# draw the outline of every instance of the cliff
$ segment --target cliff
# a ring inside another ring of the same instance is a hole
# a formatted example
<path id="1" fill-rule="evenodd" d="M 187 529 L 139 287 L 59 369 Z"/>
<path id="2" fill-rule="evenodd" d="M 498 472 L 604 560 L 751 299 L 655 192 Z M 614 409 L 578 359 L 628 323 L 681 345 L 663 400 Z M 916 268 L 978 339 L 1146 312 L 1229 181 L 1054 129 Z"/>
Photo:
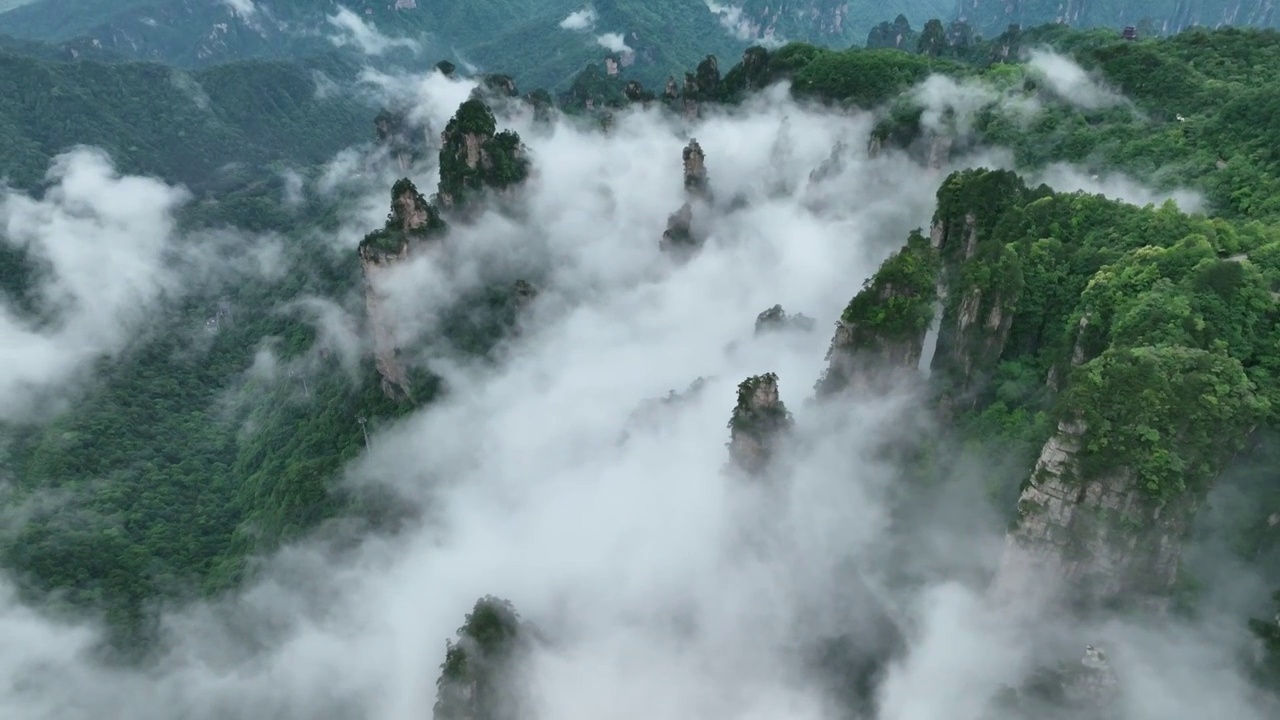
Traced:
<path id="1" fill-rule="evenodd" d="M 383 308 L 386 298 L 379 289 L 384 275 L 396 264 L 405 260 L 415 247 L 440 240 L 447 231 L 447 225 L 438 212 L 423 196 L 412 182 L 406 178 L 395 183 L 391 192 L 391 209 L 384 227 L 367 235 L 357 247 L 365 284 L 366 312 L 374 342 L 375 365 L 380 376 L 383 391 L 390 399 L 403 400 L 411 397 L 407 371 L 401 358 L 393 322 Z"/>
<path id="2" fill-rule="evenodd" d="M 534 631 L 521 620 L 510 602 L 489 596 L 479 600 L 458 631 L 458 641 L 447 641 L 446 655 L 437 684 L 437 697 L 433 711 L 433 720 L 511 720 L 524 716 L 530 701 L 518 678 L 517 667 L 534 642 Z"/>
<path id="3" fill-rule="evenodd" d="M 853 38 L 854 32 L 865 32 L 865 26 L 856 27 L 849 20 L 851 3 L 846 0 L 742 0 L 738 4 L 735 28 L 739 35 L 755 40 L 777 40 L 806 38 L 814 42 L 835 45 L 849 45 L 857 38 Z"/>
<path id="4" fill-rule="evenodd" d="M 1243 26 L 1276 27 L 1280 20 L 1275 5 L 1267 0 L 1228 0 L 1224 2 L 1209 0 L 1156 0 L 1115 4 L 1094 2 L 1090 0 L 958 0 L 956 7 L 957 18 L 971 22 L 980 33 L 991 37 L 1009 24 L 1018 24 L 1027 27 L 1050 23 L 1064 24 L 1079 28 L 1136 26 L 1141 36 L 1176 33 L 1193 26 L 1216 28 L 1224 25 Z"/>
<path id="5" fill-rule="evenodd" d="M 1012 211 L 1048 190 L 1029 191 L 1021 179 L 1011 171 L 970 170 L 950 175 L 938 191 L 938 206 L 930 230 L 930 241 L 944 261 L 938 294 L 944 303 L 936 347 L 930 367 L 945 415 L 974 407 L 986 389 L 1010 335 L 1015 311 L 1025 284 L 1020 255 L 1004 241 L 1004 234 L 998 232 L 1001 222 L 1012 223 L 1016 217 Z"/>
<path id="6" fill-rule="evenodd" d="M 627 442 L 633 429 L 647 429 L 659 426 L 668 413 L 678 409 L 682 406 L 699 398 L 704 390 L 707 378 L 698 377 L 682 392 L 677 392 L 673 389 L 664 397 L 645 400 L 628 418 L 618 444 L 623 444 Z"/>
<path id="7" fill-rule="evenodd" d="M 1238 361 L 1218 353 L 1181 347 L 1141 347 L 1109 350 L 1080 368 L 1063 398 L 1062 420 L 1042 451 L 1018 502 L 1019 519 L 1009 534 L 997 585 L 1007 587 L 1046 569 L 1065 582 L 1067 601 L 1087 606 L 1168 595 L 1177 579 L 1182 545 L 1196 513 L 1210 487 L 1267 409 Z"/>
<path id="8" fill-rule="evenodd" d="M 660 242 L 660 249 L 680 259 L 686 259 L 696 252 L 705 240 L 705 236 L 694 227 L 694 203 L 705 203 L 710 201 L 711 197 L 704 154 L 696 139 L 692 139 L 683 151 L 683 180 L 686 200 L 678 211 L 669 216 L 668 226 Z"/>
<path id="9" fill-rule="evenodd" d="M 814 329 L 815 323 L 813 319 L 802 314 L 788 315 L 781 305 L 776 305 L 758 314 L 753 331 L 756 336 L 772 332 L 791 330 L 806 332 Z"/>
<path id="10" fill-rule="evenodd" d="M 462 104 L 441 134 L 440 165 L 440 179 L 437 197 L 442 208 L 457 211 L 467 208 L 473 198 L 487 188 L 500 191 L 522 182 L 529 174 L 530 165 L 518 134 L 510 130 L 498 132 L 496 120 L 492 112 L 484 102 L 473 97 Z"/>
<path id="11" fill-rule="evenodd" d="M 750 377 L 739 385 L 737 403 L 730 420 L 731 439 L 729 445 L 730 461 L 733 467 L 750 476 L 761 476 L 766 473 L 778 449 L 779 444 L 786 436 L 795 422 L 779 396 L 778 377 L 772 373 Z"/>
<path id="12" fill-rule="evenodd" d="M 405 110 L 388 108 L 380 112 L 375 118 L 375 138 L 378 144 L 386 148 L 396 163 L 399 172 L 403 173 L 425 158 L 435 149 L 432 141 L 433 133 L 429 127 L 418 126 L 411 122 Z"/>
<path id="13" fill-rule="evenodd" d="M 836 325 L 836 330 L 827 355 L 828 367 L 815 387 L 818 397 L 827 397 L 852 389 L 862 390 L 881 387 L 904 372 L 914 375 L 921 358 L 926 334 L 933 319 L 941 268 L 937 251 L 920 232 L 913 232 L 906 246 L 885 261 L 847 306 Z"/>

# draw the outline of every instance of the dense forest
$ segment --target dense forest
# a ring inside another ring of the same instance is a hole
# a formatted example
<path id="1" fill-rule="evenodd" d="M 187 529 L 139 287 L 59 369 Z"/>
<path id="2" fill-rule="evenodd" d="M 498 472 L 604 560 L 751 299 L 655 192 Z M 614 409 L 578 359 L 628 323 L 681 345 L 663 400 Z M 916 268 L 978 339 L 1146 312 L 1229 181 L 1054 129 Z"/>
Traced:
<path id="1" fill-rule="evenodd" d="M 766 493 L 798 494 L 765 501 L 770 513 L 788 518 L 810 477 L 882 472 L 890 579 L 870 590 L 838 561 L 823 565 L 831 543 L 780 540 L 767 527 L 741 543 L 762 566 L 805 548 L 824 578 L 796 615 L 823 615 L 834 594 L 876 617 L 846 623 L 896 628 L 892 639 L 848 628 L 794 631 L 786 658 L 850 716 L 887 717 L 897 691 L 885 675 L 913 640 L 878 592 L 909 598 L 932 572 L 921 548 L 937 513 L 954 523 L 986 522 L 1008 545 L 982 580 L 1002 589 L 1024 555 L 1063 585 L 1064 614 L 1082 618 L 1068 642 L 1105 635 L 1097 618 L 1158 618 L 1196 628 L 1228 618 L 1239 675 L 1239 717 L 1266 717 L 1280 692 L 1280 32 L 1227 28 L 1123 39 L 1118 30 L 1009 25 L 986 39 L 966 21 L 870 22 L 866 48 L 799 43 L 743 47 L 716 23 L 661 41 L 664 28 L 689 26 L 680 7 L 595 3 L 601 29 L 613 12 L 641 31 L 629 49 L 646 63 L 626 65 L 597 45 L 540 58 L 566 8 L 546 2 L 534 21 L 459 45 L 478 57 L 503 58 L 510 77 L 421 62 L 408 82 L 372 93 L 358 58 L 312 45 L 282 55 L 217 64 L 159 51 L 159 63 L 105 56 L 68 59 L 66 43 L 144 3 L 92 5 L 66 27 L 31 22 L 31 39 L 0 46 L 0 330 L 17 344 L 56 334 L 86 297 L 61 298 L 66 258 L 29 239 L 28 223 L 53 237 L 62 221 L 104 211 L 76 206 L 69 174 L 59 174 L 75 145 L 103 149 L 119 174 L 145 176 L 188 194 L 173 212 L 175 258 L 216 257 L 143 308 L 124 341 L 45 389 L 49 400 L 13 413 L 0 403 L 0 496 L 13 521 L 0 533 L 0 560 L 24 605 L 104 627 L 95 663 L 149 673 L 180 655 L 172 618 L 192 607 L 218 607 L 269 583 L 288 552 L 321 546 L 337 583 L 378 564 L 382 545 L 448 548 L 448 528 L 469 526 L 491 502 L 536 508 L 469 531 L 527 539 L 530 553 L 558 549 L 536 507 L 635 530 L 617 503 L 652 506 L 621 483 L 611 501 L 610 465 L 639 468 L 653 494 L 718 473 Z M 560 618 L 575 609 L 593 622 L 627 624 L 578 607 L 578 600 L 540 599 L 524 619 L 512 560 L 412 580 L 451 600 L 481 597 L 438 659 L 433 713 L 438 718 L 521 718 L 535 707 L 527 667 L 569 674 L 581 632 Z M 1151 717 L 1115 702 L 1109 667 L 1094 648 L 1050 669 L 1007 682 L 973 717 Z M 844 294 L 817 324 L 767 301 L 761 268 L 775 261 L 779 278 L 800 255 L 761 259 L 733 243 L 749 245 L 754 232 L 807 240 L 806 223 L 827 223 L 867 246 L 817 276 Z M 697 364 L 703 328 L 670 341 L 654 317 L 701 317 L 690 299 L 738 316 L 717 325 L 756 325 Z M 576 353 L 608 355 L 610 343 L 655 350 L 626 366 L 646 381 L 620 394 Z M 704 597 L 654 611 L 682 643 L 717 625 Z M 871 417 L 906 384 L 912 411 L 851 428 L 841 414 Z M 701 375 L 739 371 L 751 359 L 750 377 L 721 377 L 736 403 L 706 392 Z M 971 484 L 980 498 L 964 522 L 944 508 Z M 875 176 L 859 195 L 821 194 L 825 183 Z M 637 250 L 632 235 L 566 248 L 580 231 L 592 236 L 655 231 Z M 610 158 L 591 182 L 574 186 L 582 155 Z M 855 465 L 823 465 L 830 446 L 858 451 Z M 649 535 L 667 559 L 704 552 Z M 269 252 L 268 269 L 209 272 Z M 684 510 L 663 505 L 654 527 L 680 528 Z M 449 485 L 463 478 L 499 477 L 475 495 Z M 618 190 L 606 184 L 648 162 L 636 185 Z M 233 704 L 156 717 L 222 717 Z M 593 524 L 584 542 L 629 546 Z M 583 493 L 594 509 L 553 505 L 559 496 Z M 541 419 L 519 427 L 502 401 Z M 538 395 L 546 386 L 579 391 L 569 401 Z M 52 0 L 27 7 L 28 19 L 59 5 Z M 845 494 L 827 498 L 832 513 L 852 502 Z M 285 20 L 290 3 L 259 4 Z M 438 651 L 444 638 L 413 638 Z M 458 518 L 436 517 L 441 508 L 462 509 Z"/>

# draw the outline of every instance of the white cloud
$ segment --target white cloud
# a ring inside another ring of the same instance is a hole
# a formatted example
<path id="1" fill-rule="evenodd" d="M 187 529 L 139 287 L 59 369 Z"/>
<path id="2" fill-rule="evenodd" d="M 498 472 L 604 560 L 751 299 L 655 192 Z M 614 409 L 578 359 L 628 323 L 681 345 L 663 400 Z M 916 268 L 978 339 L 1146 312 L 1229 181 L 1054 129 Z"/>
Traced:
<path id="1" fill-rule="evenodd" d="M 632 52 L 632 50 L 626 43 L 623 35 L 619 33 L 605 33 L 596 37 L 596 43 L 614 53 Z"/>
<path id="2" fill-rule="evenodd" d="M 746 14 L 741 6 L 716 2 L 715 0 L 704 0 L 705 5 L 711 13 L 715 15 L 722 26 L 736 39 L 769 48 L 781 47 L 787 42 L 785 38 L 776 36 L 772 28 L 766 28 L 762 34 L 759 24 L 755 22 Z"/>
<path id="3" fill-rule="evenodd" d="M 375 27 L 364 22 L 358 14 L 343 6 L 339 6 L 338 11 L 327 18 L 328 23 L 340 31 L 338 35 L 330 36 L 330 41 L 337 46 L 356 45 L 364 54 L 377 56 L 396 48 L 402 48 L 416 52 L 420 49 L 416 41 L 409 38 L 393 38 L 385 36 Z"/>
<path id="4" fill-rule="evenodd" d="M 590 7 L 579 10 L 570 14 L 559 23 L 559 28 L 578 31 L 590 29 L 595 23 L 597 18 L 595 10 Z"/>
<path id="5" fill-rule="evenodd" d="M 251 18 L 258 12 L 258 8 L 255 4 L 253 0 L 222 0 L 222 2 L 228 6 L 243 18 L 247 19 Z"/>
<path id="6" fill-rule="evenodd" d="M 166 264 L 174 230 L 173 211 L 188 199 L 186 191 L 149 178 L 120 176 L 103 152 L 81 148 L 56 158 L 47 176 L 54 185 L 39 199 L 7 189 L 0 198 L 0 239 L 26 252 L 38 264 L 48 269 L 48 281 L 40 288 L 39 301 L 55 312 L 55 320 L 46 324 L 25 317 L 9 305 L 0 307 L 0 419 L 11 419 L 31 411 L 43 394 L 72 380 L 92 359 L 120 351 L 131 334 L 144 322 L 155 301 L 172 283 Z"/>
<path id="7" fill-rule="evenodd" d="M 1114 91 L 1104 86 L 1070 58 L 1050 51 L 1037 49 L 1030 52 L 1027 65 L 1031 72 L 1038 75 L 1048 83 L 1051 90 L 1065 100 L 1083 109 L 1096 109 L 1125 104 L 1125 99 Z"/>

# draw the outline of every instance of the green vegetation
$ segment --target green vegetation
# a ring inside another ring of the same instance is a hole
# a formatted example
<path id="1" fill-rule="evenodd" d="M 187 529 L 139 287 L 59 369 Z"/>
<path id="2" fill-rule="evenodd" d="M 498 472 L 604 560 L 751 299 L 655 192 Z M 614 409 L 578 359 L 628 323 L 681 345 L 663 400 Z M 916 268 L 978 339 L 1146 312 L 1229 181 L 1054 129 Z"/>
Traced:
<path id="1" fill-rule="evenodd" d="M 937 192 L 936 243 L 917 231 L 851 301 L 840 319 L 858 333 L 855 347 L 914 342 L 930 325 L 940 278 L 948 288 L 933 380 L 958 401 L 947 407 L 962 443 L 1017 456 L 1016 468 L 993 479 L 1002 498 L 1015 489 L 1058 420 L 1081 418 L 1087 427 L 1081 471 L 1095 476 L 1123 469 L 1134 474 L 1153 503 L 1205 492 L 1255 432 L 1275 432 L 1280 412 L 1280 130 L 1280 33 L 1241 30 L 1194 31 L 1168 39 L 1122 41 L 1113 30 L 1079 32 L 1060 27 L 1012 29 L 985 41 L 962 26 L 929 23 L 918 36 L 898 22 L 876 29 L 876 49 L 832 50 L 795 42 L 773 51 L 751 47 L 723 77 L 706 52 L 739 45 L 661 3 L 650 10 L 619 1 L 597 4 L 600 31 L 636 31 L 637 68 L 609 77 L 597 64 L 604 48 L 555 28 L 566 9 L 542 2 L 531 21 L 467 48 L 551 58 L 518 62 L 514 78 L 538 77 L 576 101 L 615 107 L 654 96 L 629 82 L 647 73 L 658 82 L 701 61 L 672 99 L 731 103 L 775 80 L 789 79 L 797 97 L 877 109 L 882 143 L 904 147 L 931 135 L 918 97 L 901 94 L 934 72 L 985 86 L 993 98 L 970 117 L 945 117 L 960 142 L 1007 146 L 1023 169 L 1069 160 L 1092 172 L 1118 170 L 1204 193 L 1207 214 L 1186 214 L 1171 204 L 1140 208 L 1096 196 L 1031 187 L 1013 171 L 973 170 L 950 175 Z M 360 517 L 375 529 L 395 516 L 386 500 L 343 488 L 339 473 L 367 442 L 363 430 L 386 425 L 412 409 L 382 396 L 374 369 L 321 346 L 318 333 L 293 313 L 300 297 L 346 297 L 361 286 L 355 258 L 331 253 L 314 239 L 339 228 L 338 209 L 314 202 L 297 209 L 282 207 L 275 169 L 313 166 L 367 135 L 373 112 L 346 98 L 325 96 L 310 70 L 278 60 L 254 60 L 184 72 L 144 63 L 63 62 L 63 51 L 11 43 L 0 61 L 0 163 L 18 187 L 38 185 L 52 156 L 77 142 L 103 146 L 127 173 L 153 173 L 197 187 L 199 200 L 183 212 L 184 228 L 235 227 L 282 233 L 295 269 L 282 278 L 208 289 L 150 320 L 151 330 L 115 362 L 103 363 L 86 395 L 48 424 L 5 427 L 5 468 L 16 477 L 19 502 L 56 494 L 57 504 L 33 507 L 31 521 L 0 539 L 0 556 L 28 594 L 103 613 L 124 642 L 149 639 L 162 602 L 220 592 L 250 574 L 252 558 L 335 517 Z M 522 183 L 530 170 L 516 133 L 499 130 L 491 109 L 476 98 L 463 104 L 445 131 L 438 200 L 464 206 L 482 189 Z M 485 600 L 450 645 L 437 714 L 466 715 L 456 683 L 472 681 L 519 636 L 510 606 Z M 462 298 L 441 318 L 440 337 L 462 352 L 485 357 L 508 331 L 530 288 L 499 283 Z M 1035 69 L 1013 62 L 1019 50 L 1044 44 L 1068 53 L 1133 102 L 1082 107 L 1063 101 Z M 387 224 L 360 243 L 364 254 L 388 255 L 447 228 L 437 208 L 406 178 L 393 187 Z M 778 380 L 770 373 L 742 382 L 730 428 L 763 439 L 791 424 L 784 404 L 759 401 Z M 29 259 L 7 246 L 0 251 L 0 282 L 21 312 L 39 313 Z M 1246 555 L 1280 534 L 1259 520 L 1240 543 Z M 355 67 L 339 54 L 315 61 L 331 77 L 349 77 Z M 444 392 L 437 379 L 422 371 L 413 380 L 421 403 Z M 265 341 L 283 374 L 248 373 Z M 498 18 L 517 6 L 512 1 L 471 9 Z M 556 47 L 512 40 L 534 35 L 573 40 Z M 1033 100 L 1040 111 L 1029 118 L 1013 106 Z M 392 116 L 380 116 L 389 138 L 400 131 Z M 778 307 L 761 315 L 766 324 L 787 318 Z M 490 76 L 490 86 L 507 93 L 503 76 Z M 689 39 L 706 32 L 710 48 Z"/>
<path id="2" fill-rule="evenodd" d="M 7 140 L 0 148 L 0 170 L 14 186 L 29 187 L 42 181 L 50 157 L 82 143 L 107 150 L 121 172 L 156 174 L 201 190 L 228 179 L 228 166 L 251 165 L 260 177 L 274 161 L 300 167 L 328 161 L 336 152 L 367 136 L 372 112 L 348 96 L 320 97 L 313 71 L 292 64 L 262 61 L 238 63 L 193 73 L 142 63 L 51 62 L 0 52 L 0 132 Z M 313 67 L 326 69 L 338 77 L 352 70 L 345 65 L 319 62 Z"/>
<path id="3" fill-rule="evenodd" d="M 518 711 L 523 702 L 512 667 L 519 654 L 532 640 L 531 631 L 521 620 L 510 602 L 489 595 L 478 601 L 457 632 L 458 642 L 447 641 L 445 658 L 437 684 L 437 697 L 433 712 L 433 720 L 502 720 L 519 716 Z"/>
<path id="4" fill-rule="evenodd" d="M 465 101 L 444 129 L 442 147 L 439 154 L 440 164 L 439 196 L 444 205 L 463 207 L 475 193 L 485 188 L 499 190 L 521 183 L 529 175 L 530 163 L 526 157 L 518 134 L 509 130 L 497 132 L 496 120 L 489 107 L 477 98 Z"/>
<path id="5" fill-rule="evenodd" d="M 875 274 L 865 282 L 861 291 L 854 297 L 841 315 L 842 322 L 857 329 L 857 334 L 871 344 L 869 348 L 879 343 L 897 342 L 922 335 L 928 328 L 934 316 L 933 304 L 938 296 L 936 290 L 941 263 L 928 238 L 917 232 L 913 232 L 904 247 L 884 262 Z"/>
<path id="6" fill-rule="evenodd" d="M 1189 491 L 1201 496 L 1220 472 L 1224 463 L 1243 447 L 1246 437 L 1266 411 L 1267 403 L 1258 398 L 1239 361 L 1225 354 L 1173 345 L 1110 349 L 1079 369 L 1063 402 L 1068 412 L 1077 413 L 1086 424 L 1081 473 L 1094 478 L 1116 469 L 1135 473 L 1141 488 L 1158 501 L 1167 501 Z"/>
<path id="7" fill-rule="evenodd" d="M 730 418 L 728 427 L 738 433 L 743 433 L 762 438 L 770 436 L 791 424 L 792 418 L 784 403 L 777 396 L 778 377 L 773 373 L 767 373 L 750 377 L 738 385 L 737 403 Z"/>

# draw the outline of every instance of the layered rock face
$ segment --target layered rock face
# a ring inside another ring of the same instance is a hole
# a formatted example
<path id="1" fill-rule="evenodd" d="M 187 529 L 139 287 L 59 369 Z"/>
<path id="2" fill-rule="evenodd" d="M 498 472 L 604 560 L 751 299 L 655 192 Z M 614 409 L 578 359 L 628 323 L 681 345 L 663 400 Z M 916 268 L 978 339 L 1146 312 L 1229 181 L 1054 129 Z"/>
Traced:
<path id="1" fill-rule="evenodd" d="M 706 239 L 694 229 L 694 202 L 708 202 L 711 198 L 704 153 L 695 139 L 691 139 L 683 151 L 684 183 L 686 201 L 677 212 L 668 217 L 668 229 L 664 232 L 660 245 L 660 249 L 681 259 L 685 259 L 697 251 Z"/>
<path id="2" fill-rule="evenodd" d="M 848 390 L 860 391 L 882 389 L 905 373 L 912 374 L 916 372 L 924 347 L 924 340 L 933 316 L 941 267 L 937 252 L 921 234 L 913 233 L 905 247 L 883 263 L 877 272 L 851 301 L 837 323 L 834 337 L 827 355 L 828 367 L 815 387 L 818 397 L 829 397 Z"/>
<path id="3" fill-rule="evenodd" d="M 697 67 L 694 73 L 686 73 L 681 96 L 683 116 L 690 119 L 698 117 L 702 103 L 713 102 L 719 99 L 722 81 L 717 59 L 714 55 L 708 55 Z"/>
<path id="4" fill-rule="evenodd" d="M 930 367 L 940 394 L 939 404 L 945 415 L 972 407 L 984 390 L 1008 340 L 1014 313 L 1024 286 L 1020 257 L 993 232 L 1008 210 L 1033 198 L 1015 172 L 982 170 L 957 173 L 948 178 L 938 193 L 939 206 L 930 229 L 930 242 L 944 261 L 938 293 L 944 304 L 936 349 Z"/>
<path id="5" fill-rule="evenodd" d="M 749 476 L 760 476 L 766 473 L 780 443 L 792 427 L 794 421 L 780 397 L 777 377 L 773 372 L 749 378 L 738 386 L 738 400 L 730 421 L 731 439 L 729 446 L 730 460 L 733 467 Z"/>
<path id="6" fill-rule="evenodd" d="M 1046 571 L 1064 581 L 1058 596 L 1072 604 L 1088 608 L 1166 598 L 1177 582 L 1182 545 L 1207 490 L 1258 421 L 1265 406 L 1253 394 L 1252 384 L 1237 360 L 1208 351 L 1168 346 L 1110 349 L 1080 368 L 1059 402 L 1065 417 L 1044 447 L 1018 502 L 1019 520 L 1007 536 L 1005 556 L 997 577 L 997 588 L 1008 593 Z"/>
<path id="7" fill-rule="evenodd" d="M 1121 598 L 1159 597 L 1168 593 L 1176 581 L 1183 540 L 1189 530 L 1199 503 L 1188 493 L 1168 503 L 1153 503 L 1143 492 L 1133 471 L 1123 468 L 1100 474 L 1085 474 L 1079 457 L 1086 428 L 1083 423 L 1064 422 L 1043 448 L 1028 483 L 1018 500 L 1019 522 L 1006 536 L 1006 547 L 994 586 L 998 595 L 1015 595 L 1027 589 L 1023 583 L 1037 583 L 1046 575 L 1066 589 L 1065 599 L 1086 609 Z"/>
<path id="8" fill-rule="evenodd" d="M 741 0 L 737 25 L 738 33 L 759 39 L 801 37 L 832 41 L 835 45 L 850 39 L 849 35 L 853 29 L 848 20 L 850 4 L 847 0 Z"/>

